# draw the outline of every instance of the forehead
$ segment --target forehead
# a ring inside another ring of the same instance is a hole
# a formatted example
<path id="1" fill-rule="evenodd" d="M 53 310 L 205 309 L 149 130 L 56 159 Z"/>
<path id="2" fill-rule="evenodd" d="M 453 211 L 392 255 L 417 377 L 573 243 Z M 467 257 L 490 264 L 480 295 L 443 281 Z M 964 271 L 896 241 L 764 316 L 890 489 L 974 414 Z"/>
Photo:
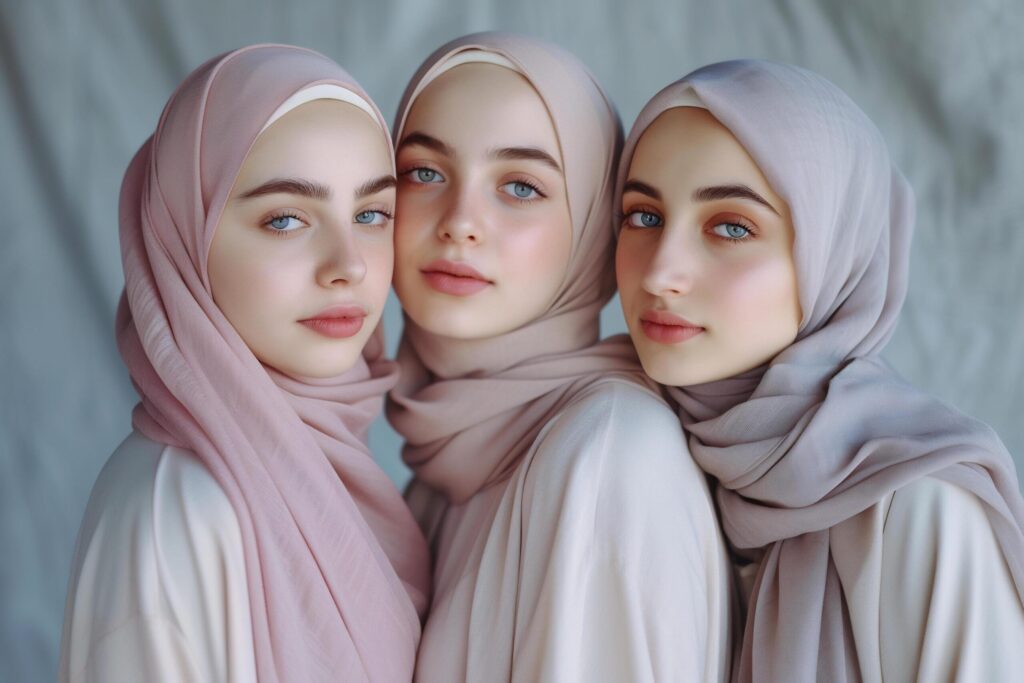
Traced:
<path id="1" fill-rule="evenodd" d="M 416 99 L 405 122 L 403 133 L 420 132 L 436 137 L 457 148 L 520 146 L 536 146 L 544 148 L 557 158 L 557 138 L 553 123 L 541 96 L 524 76 L 503 66 L 485 63 L 471 63 L 457 66 L 440 75 L 426 87 Z"/>
<path id="2" fill-rule="evenodd" d="M 755 161 L 735 136 L 706 109 L 688 106 L 668 109 L 660 114 L 643 133 L 636 146 L 627 176 L 628 180 L 639 181 L 652 186 L 661 193 L 663 200 L 670 204 L 679 199 L 688 203 L 699 189 L 741 185 L 753 190 L 771 204 L 788 222 L 789 212 L 787 203 L 774 190 Z"/>
<path id="3" fill-rule="evenodd" d="M 679 178 L 681 174 L 702 184 L 732 182 L 756 183 L 762 188 L 769 187 L 761 171 L 739 140 L 706 109 L 695 107 L 674 107 L 662 112 L 643 133 L 637 143 L 630 165 L 630 176 L 643 175 L 649 181 L 656 180 L 650 174 L 669 175 Z"/>
<path id="4" fill-rule="evenodd" d="M 379 123 L 363 110 L 350 103 L 324 99 L 303 104 L 285 114 L 260 134 L 245 160 L 239 174 L 240 177 L 249 177 L 270 171 L 276 175 L 306 175 L 316 172 L 345 173 L 364 176 L 370 173 L 384 173 L 390 171 L 390 150 L 385 133 Z"/>

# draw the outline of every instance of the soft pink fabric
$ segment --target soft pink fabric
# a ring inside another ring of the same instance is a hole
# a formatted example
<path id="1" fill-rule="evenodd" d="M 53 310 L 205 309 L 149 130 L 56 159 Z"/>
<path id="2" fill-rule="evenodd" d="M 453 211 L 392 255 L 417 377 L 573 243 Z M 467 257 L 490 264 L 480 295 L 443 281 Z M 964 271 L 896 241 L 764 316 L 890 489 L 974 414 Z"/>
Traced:
<path id="1" fill-rule="evenodd" d="M 403 371 L 400 383 L 390 394 L 387 411 L 390 422 L 407 441 L 402 455 L 418 479 L 441 492 L 453 503 L 463 502 L 484 487 L 507 478 L 548 420 L 590 383 L 615 377 L 634 382 L 645 382 L 629 339 L 622 337 L 599 343 L 599 313 L 614 291 L 612 196 L 615 166 L 621 143 L 621 129 L 617 114 L 588 70 L 572 55 L 551 44 L 524 36 L 496 33 L 468 35 L 442 46 L 426 60 L 406 88 L 395 126 L 396 140 L 400 140 L 414 92 L 422 81 L 432 79 L 453 56 L 468 50 L 481 50 L 505 57 L 533 85 L 549 110 L 560 145 L 573 233 L 571 257 L 562 285 L 551 307 L 540 317 L 512 332 L 483 340 L 457 340 L 428 333 L 407 317 L 398 360 Z"/>
<path id="2" fill-rule="evenodd" d="M 964 487 L 983 502 L 1019 592 L 1024 596 L 1024 508 L 1012 459 L 992 429 L 907 384 L 878 356 L 893 332 L 906 292 L 914 212 L 912 190 L 892 164 L 880 132 L 843 92 L 818 75 L 796 67 L 759 61 L 733 61 L 708 66 L 663 89 L 641 112 L 624 149 L 618 187 L 625 181 L 635 146 L 644 131 L 664 110 L 693 102 L 691 92 L 735 135 L 791 210 L 795 234 L 794 253 L 803 319 L 797 340 L 765 366 L 736 377 L 697 386 L 670 388 L 697 463 L 720 482 L 717 491 L 724 531 L 736 548 L 765 550 L 750 603 L 739 668 L 740 681 L 856 681 L 860 677 L 846 605 L 830 551 L 830 528 L 877 503 L 892 491 L 927 475 Z"/>
<path id="3" fill-rule="evenodd" d="M 264 123 L 290 95 L 312 85 L 326 82 L 347 88 L 369 101 L 354 80 L 335 63 L 309 49 L 261 44 L 216 57 L 194 71 L 170 98 L 154 135 L 146 141 L 129 166 L 122 188 L 120 218 L 125 287 L 117 318 L 118 345 L 141 400 L 134 413 L 134 425 L 150 438 L 194 451 L 222 487 L 238 515 L 245 553 L 257 669 L 260 681 L 411 680 L 429 584 L 426 544 L 396 488 L 372 459 L 366 443 L 368 426 L 380 410 L 382 396 L 396 381 L 396 365 L 382 358 L 382 336 L 378 328 L 364 352 L 364 359 L 341 377 L 312 381 L 288 377 L 260 364 L 214 303 L 207 274 L 207 252 L 218 221 L 238 171 Z M 378 113 L 383 136 L 388 132 Z"/>

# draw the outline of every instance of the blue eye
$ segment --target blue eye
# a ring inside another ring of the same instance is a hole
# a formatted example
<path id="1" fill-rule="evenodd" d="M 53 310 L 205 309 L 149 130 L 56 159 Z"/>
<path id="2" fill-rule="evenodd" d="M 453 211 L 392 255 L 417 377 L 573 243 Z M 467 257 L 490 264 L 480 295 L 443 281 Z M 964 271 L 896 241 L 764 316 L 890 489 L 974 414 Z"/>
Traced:
<path id="1" fill-rule="evenodd" d="M 724 238 L 735 241 L 741 241 L 750 237 L 751 231 L 745 227 L 735 223 L 723 222 L 713 226 L 712 231 L 717 235 Z"/>
<path id="2" fill-rule="evenodd" d="M 663 223 L 662 219 L 656 214 L 644 211 L 635 211 L 627 214 L 627 221 L 630 226 L 634 227 L 647 228 L 660 227 Z"/>
<path id="3" fill-rule="evenodd" d="M 503 192 L 518 199 L 526 200 L 533 199 L 542 196 L 535 187 L 527 183 L 520 181 L 505 183 L 499 188 Z"/>
<path id="4" fill-rule="evenodd" d="M 265 225 L 270 227 L 273 231 L 282 232 L 291 232 L 306 225 L 297 217 L 292 215 L 283 215 L 281 216 L 276 216 L 266 221 Z"/>
<path id="5" fill-rule="evenodd" d="M 417 168 L 410 171 L 415 181 L 420 183 L 429 184 L 438 183 L 443 181 L 442 176 L 435 170 L 427 168 Z"/>
<path id="6" fill-rule="evenodd" d="M 366 210 L 355 215 L 354 219 L 356 223 L 368 225 L 383 225 L 392 217 L 385 212 L 378 210 Z"/>

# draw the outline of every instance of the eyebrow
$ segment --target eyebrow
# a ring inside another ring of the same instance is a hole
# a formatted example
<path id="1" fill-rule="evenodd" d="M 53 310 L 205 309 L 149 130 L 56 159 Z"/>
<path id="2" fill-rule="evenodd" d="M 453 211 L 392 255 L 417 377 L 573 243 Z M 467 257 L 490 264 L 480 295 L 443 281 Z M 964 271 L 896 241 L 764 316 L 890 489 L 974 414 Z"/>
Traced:
<path id="1" fill-rule="evenodd" d="M 494 159 L 505 160 L 528 160 L 541 162 L 555 170 L 558 174 L 563 172 L 556 160 L 547 152 L 539 148 L 533 147 L 506 147 L 488 151 L 488 156 Z"/>
<path id="2" fill-rule="evenodd" d="M 356 189 L 354 197 L 358 200 L 377 193 L 389 188 L 397 187 L 397 179 L 392 175 L 384 175 L 366 182 Z"/>
<path id="3" fill-rule="evenodd" d="M 277 178 L 269 181 L 240 195 L 241 200 L 270 194 L 281 193 L 298 195 L 324 201 L 331 198 L 331 190 L 322 184 L 299 178 Z"/>
<path id="4" fill-rule="evenodd" d="M 711 186 L 699 188 L 692 195 L 694 200 L 705 202 L 732 198 L 747 199 L 763 205 L 777 215 L 781 215 L 770 203 L 759 194 L 744 184 L 729 184 L 731 185 Z M 646 195 L 658 201 L 662 200 L 661 192 L 652 186 L 639 180 L 632 179 L 623 184 L 623 194 L 631 191 Z"/>
<path id="5" fill-rule="evenodd" d="M 658 201 L 662 201 L 662 196 L 659 190 L 648 184 L 638 180 L 630 179 L 623 185 L 623 194 L 630 192 L 636 192 L 650 197 Z"/>
<path id="6" fill-rule="evenodd" d="M 328 201 L 332 195 L 331 189 L 322 184 L 305 179 L 297 178 L 282 178 L 269 181 L 240 195 L 240 199 L 247 199 L 277 193 L 292 194 L 302 196 L 321 201 Z M 370 180 L 364 183 L 355 190 L 354 196 L 358 200 L 398 185 L 394 175 L 385 175 Z"/>
<path id="7" fill-rule="evenodd" d="M 487 156 L 494 159 L 505 160 L 528 160 L 542 162 L 561 174 L 561 167 L 552 155 L 542 149 L 534 147 L 506 147 L 489 150 Z M 443 141 L 437 138 L 422 132 L 413 132 L 402 139 L 398 146 L 399 151 L 407 145 L 420 145 L 452 159 L 456 157 L 455 149 Z"/>
<path id="8" fill-rule="evenodd" d="M 421 132 L 413 132 L 402 139 L 398 146 L 399 150 L 409 145 L 417 145 L 425 147 L 448 157 L 455 158 L 455 151 L 452 147 L 440 140 L 434 137 Z"/>
<path id="9" fill-rule="evenodd" d="M 759 194 L 746 185 L 740 184 L 732 184 L 727 185 L 698 188 L 693 194 L 694 201 L 713 201 L 722 199 L 737 198 L 750 200 L 763 205 L 777 215 L 781 214 L 765 199 Z"/>

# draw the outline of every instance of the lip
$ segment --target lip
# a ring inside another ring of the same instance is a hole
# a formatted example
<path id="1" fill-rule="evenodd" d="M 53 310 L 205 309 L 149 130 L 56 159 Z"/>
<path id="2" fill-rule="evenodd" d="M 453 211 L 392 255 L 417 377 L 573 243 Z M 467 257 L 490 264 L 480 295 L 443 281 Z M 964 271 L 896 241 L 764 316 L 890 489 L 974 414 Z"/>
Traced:
<path id="1" fill-rule="evenodd" d="M 364 323 L 367 313 L 360 305 L 334 305 L 322 310 L 313 317 L 297 321 L 315 332 L 324 336 L 337 339 L 352 337 L 360 331 Z"/>
<path id="2" fill-rule="evenodd" d="M 640 325 L 645 335 L 654 342 L 665 344 L 675 344 L 684 342 L 695 337 L 704 332 L 705 328 L 695 324 L 676 314 L 664 310 L 648 309 L 640 315 Z"/>
<path id="3" fill-rule="evenodd" d="M 464 262 L 456 262 L 440 259 L 431 262 L 420 271 L 429 286 L 441 293 L 457 296 L 468 296 L 478 293 L 494 283 L 470 265 Z"/>

